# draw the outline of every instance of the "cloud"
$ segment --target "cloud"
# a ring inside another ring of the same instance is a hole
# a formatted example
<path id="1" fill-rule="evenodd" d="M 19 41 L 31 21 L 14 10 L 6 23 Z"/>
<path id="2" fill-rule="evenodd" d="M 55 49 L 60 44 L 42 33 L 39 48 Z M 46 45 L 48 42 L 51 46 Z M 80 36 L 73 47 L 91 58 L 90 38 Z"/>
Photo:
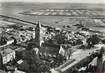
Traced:
<path id="1" fill-rule="evenodd" d="M 58 3 L 60 2 L 64 3 L 65 2 L 70 3 L 74 2 L 72 3 L 105 3 L 105 0 L 0 0 L 0 2 L 58 2 Z"/>

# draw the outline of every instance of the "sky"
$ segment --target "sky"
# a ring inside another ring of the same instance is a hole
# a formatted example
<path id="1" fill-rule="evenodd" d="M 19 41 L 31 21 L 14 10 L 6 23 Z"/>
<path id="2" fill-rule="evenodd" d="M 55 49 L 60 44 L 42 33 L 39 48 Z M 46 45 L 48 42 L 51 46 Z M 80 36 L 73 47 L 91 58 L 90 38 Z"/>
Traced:
<path id="1" fill-rule="evenodd" d="M 50 2 L 53 3 L 51 2 L 64 3 L 105 3 L 105 0 L 0 0 L 0 2 Z"/>

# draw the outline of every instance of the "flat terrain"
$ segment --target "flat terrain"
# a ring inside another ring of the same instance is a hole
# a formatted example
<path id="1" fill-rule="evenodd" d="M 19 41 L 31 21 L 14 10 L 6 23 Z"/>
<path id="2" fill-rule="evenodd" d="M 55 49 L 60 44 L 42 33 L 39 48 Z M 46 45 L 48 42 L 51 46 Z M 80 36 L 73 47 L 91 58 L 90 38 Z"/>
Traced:
<path id="1" fill-rule="evenodd" d="M 105 31 L 105 27 L 102 26 L 105 26 L 105 19 L 99 20 L 95 19 L 95 20 L 90 18 L 88 19 L 81 18 L 77 17 L 65 16 L 41 16 L 29 15 L 25 15 L 19 14 L 26 11 L 31 11 L 31 10 L 36 12 L 37 11 L 41 9 L 89 9 L 100 10 L 104 10 L 105 6 L 104 4 L 72 4 L 66 3 L 62 4 L 64 3 L 59 4 L 53 3 L 54 4 L 46 3 L 1 3 L 0 12 L 1 15 L 5 15 L 13 17 L 24 20 L 32 22 L 36 22 L 39 21 L 43 24 L 52 26 L 57 27 L 62 27 L 64 25 L 71 25 L 69 26 L 76 24 L 77 22 L 78 24 L 80 20 L 82 20 L 84 25 L 87 27 L 91 28 L 95 30 L 103 31 L 103 32 Z M 71 12 L 75 13 L 75 11 L 71 10 Z M 70 28 L 71 30 L 75 28 Z M 80 12 L 77 10 L 76 10 L 76 11 Z M 101 13 L 104 14 L 104 13 L 105 12 Z"/>
<path id="2" fill-rule="evenodd" d="M 54 8 L 51 8 L 53 9 L 46 8 L 48 9 L 40 9 L 36 11 L 37 10 L 31 10 L 23 12 L 20 14 L 29 15 L 42 16 L 70 16 L 74 17 L 72 16 L 79 17 L 100 17 L 98 16 L 102 17 L 105 16 L 104 12 L 105 14 L 105 10 L 103 9 L 68 9 L 64 8 L 66 9 L 61 8 L 63 9 L 56 8 L 58 9 Z"/>

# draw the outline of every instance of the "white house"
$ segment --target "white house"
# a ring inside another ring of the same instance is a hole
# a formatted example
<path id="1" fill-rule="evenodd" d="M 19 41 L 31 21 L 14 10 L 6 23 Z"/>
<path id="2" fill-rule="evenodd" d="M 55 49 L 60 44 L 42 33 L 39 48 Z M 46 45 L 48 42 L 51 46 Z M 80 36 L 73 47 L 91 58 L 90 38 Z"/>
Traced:
<path id="1" fill-rule="evenodd" d="M 3 59 L 3 64 L 9 63 L 8 62 L 13 60 L 14 58 L 15 60 L 15 51 L 9 48 L 6 49 L 2 51 L 1 50 L 1 54 Z"/>

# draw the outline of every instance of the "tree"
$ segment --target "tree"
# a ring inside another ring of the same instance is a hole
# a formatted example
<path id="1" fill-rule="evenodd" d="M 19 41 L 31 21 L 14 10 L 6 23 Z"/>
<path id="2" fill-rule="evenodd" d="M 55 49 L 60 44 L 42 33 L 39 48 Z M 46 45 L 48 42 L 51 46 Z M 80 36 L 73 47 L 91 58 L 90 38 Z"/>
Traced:
<path id="1" fill-rule="evenodd" d="M 33 50 L 33 44 L 31 43 L 29 43 L 27 47 L 25 52 L 23 54 L 23 59 L 26 60 L 27 64 L 28 62 L 29 67 L 29 71 L 27 72 L 37 72 L 39 63 L 40 63 L 40 59 L 39 58 L 36 54 L 36 52 L 37 51 Z"/>
<path id="2" fill-rule="evenodd" d="M 23 54 L 23 58 L 27 63 L 29 67 L 28 73 L 29 71 L 29 73 L 33 72 L 40 73 L 46 70 L 42 69 L 44 68 L 49 69 L 45 66 L 47 65 L 44 65 L 44 64 L 41 59 L 40 59 L 38 55 L 36 55 L 36 52 L 33 48 L 33 44 L 31 43 L 29 43 L 27 47 L 25 52 Z"/>
<path id="3" fill-rule="evenodd" d="M 4 68 L 3 67 L 3 61 L 1 53 L 0 55 L 0 69 Z"/>
<path id="4" fill-rule="evenodd" d="M 92 47 L 93 46 L 96 44 L 98 44 L 101 40 L 97 35 L 93 35 L 89 38 L 88 38 L 86 42 L 87 42 L 88 46 Z"/>
<path id="5" fill-rule="evenodd" d="M 102 43 L 105 44 L 105 39 L 104 40 L 103 38 Z"/>
<path id="6" fill-rule="evenodd" d="M 7 43 L 7 38 L 5 37 L 1 37 L 0 40 L 0 45 L 3 45 Z"/>

